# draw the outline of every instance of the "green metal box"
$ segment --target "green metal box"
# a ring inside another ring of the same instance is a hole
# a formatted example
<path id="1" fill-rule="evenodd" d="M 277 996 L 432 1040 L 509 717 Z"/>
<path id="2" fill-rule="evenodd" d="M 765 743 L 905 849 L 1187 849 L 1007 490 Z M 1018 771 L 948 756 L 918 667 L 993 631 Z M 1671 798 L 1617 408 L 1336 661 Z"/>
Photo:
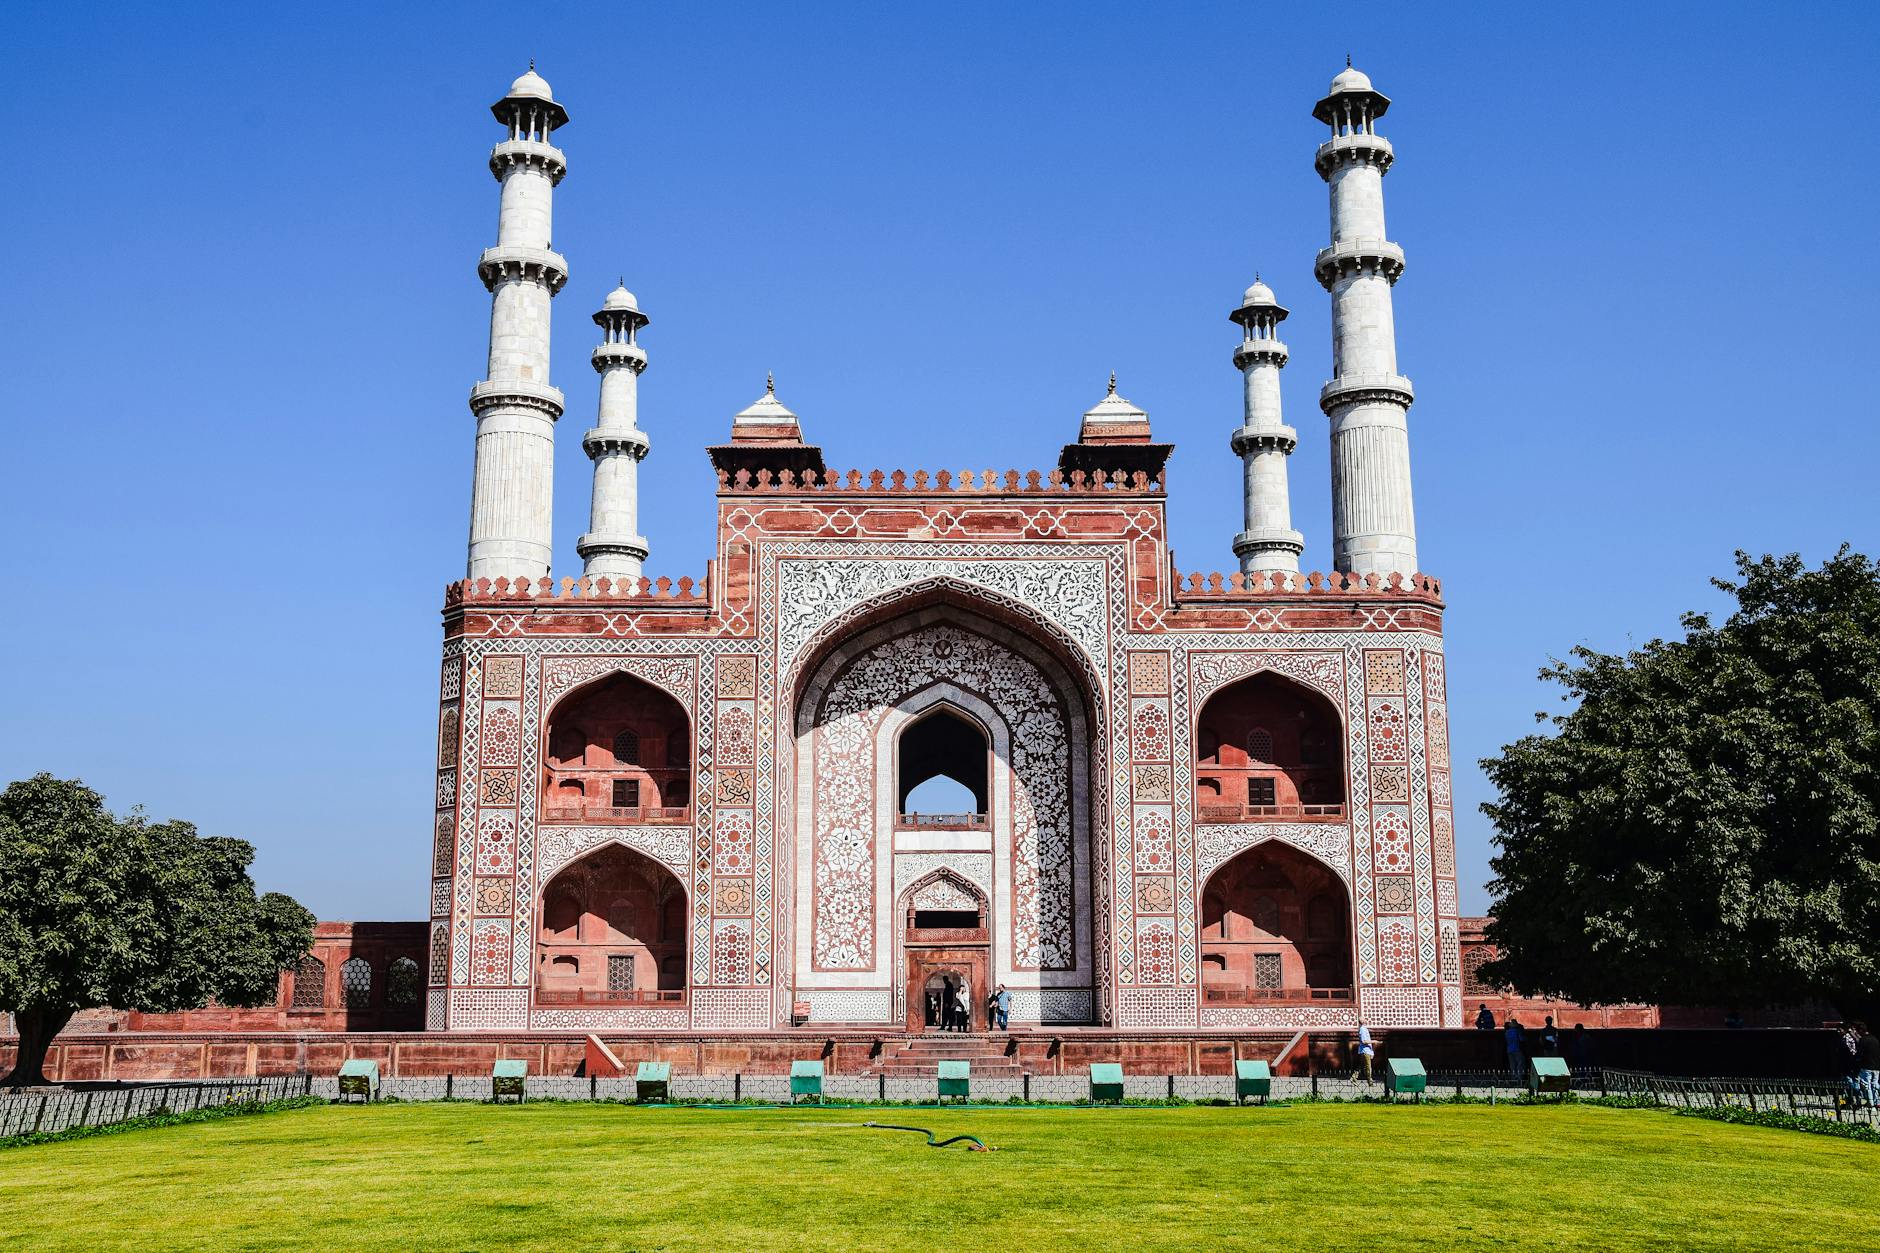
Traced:
<path id="1" fill-rule="evenodd" d="M 970 1096 L 970 1062 L 965 1060 L 943 1060 L 938 1063 L 938 1094 L 942 1099 L 950 1096 L 964 1098 Z"/>
<path id="2" fill-rule="evenodd" d="M 352 1059 L 343 1063 L 338 1076 L 338 1090 L 342 1099 L 358 1098 L 369 1101 L 377 1097 L 380 1087 L 380 1073 L 377 1061 L 366 1059 Z"/>
<path id="3" fill-rule="evenodd" d="M 1385 1064 L 1385 1090 L 1392 1095 L 1410 1094 L 1419 1096 L 1425 1092 L 1427 1085 L 1427 1073 L 1419 1058 L 1389 1058 Z"/>
<path id="4" fill-rule="evenodd" d="M 1236 1060 L 1235 1065 L 1235 1093 L 1237 1101 L 1256 1096 L 1263 1100 L 1271 1094 L 1271 1071 L 1269 1063 L 1263 1060 Z"/>
<path id="5" fill-rule="evenodd" d="M 1124 1094 L 1124 1078 L 1122 1066 L 1117 1063 L 1092 1063 L 1089 1068 L 1090 1074 L 1090 1100 L 1095 1101 L 1122 1101 Z"/>
<path id="6" fill-rule="evenodd" d="M 1542 1092 L 1564 1095 L 1571 1091 L 1571 1073 L 1567 1063 L 1563 1058 L 1547 1056 L 1530 1058 L 1529 1071 L 1529 1095 L 1537 1095 Z"/>
<path id="7" fill-rule="evenodd" d="M 508 1096 L 522 1102 L 526 1097 L 525 1088 L 527 1062 L 515 1058 L 495 1061 L 492 1066 L 492 1100 L 500 1100 Z"/>
<path id="8" fill-rule="evenodd" d="M 663 1102 L 669 1100 L 671 1071 L 670 1062 L 642 1061 L 637 1064 L 635 1077 L 636 1099 L 641 1102 L 656 1101 Z"/>
<path id="9" fill-rule="evenodd" d="M 822 1060 L 796 1060 L 791 1063 L 790 1092 L 792 1103 L 800 1096 L 815 1096 L 819 1104 L 821 1099 L 824 1068 Z"/>

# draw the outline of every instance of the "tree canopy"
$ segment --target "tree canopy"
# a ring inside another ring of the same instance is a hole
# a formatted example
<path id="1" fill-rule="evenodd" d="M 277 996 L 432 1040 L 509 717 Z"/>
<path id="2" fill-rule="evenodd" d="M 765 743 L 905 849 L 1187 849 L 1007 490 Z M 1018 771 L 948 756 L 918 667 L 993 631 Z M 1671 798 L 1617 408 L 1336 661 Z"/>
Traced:
<path id="1" fill-rule="evenodd" d="M 1500 798 L 1482 807 L 1496 825 L 1491 940 L 1501 952 L 1481 975 L 1527 994 L 1557 996 L 1584 1003 L 1633 1001 L 1734 1006 L 1789 1004 L 1820 996 L 1851 1012 L 1872 1011 L 1880 982 L 1880 565 L 1846 547 L 1816 570 L 1796 556 L 1753 558 L 1738 552 L 1736 581 L 1712 580 L 1737 606 L 1720 626 L 1699 612 L 1682 616 L 1683 640 L 1655 640 L 1622 656 L 1580 647 L 1542 671 L 1575 707 L 1561 716 L 1538 715 L 1553 731 L 1524 737 L 1482 764 Z"/>
<path id="2" fill-rule="evenodd" d="M 13 1012 L 21 1041 L 14 1071 L 0 1086 L 43 1082 L 43 1060 L 50 1041 L 78 1010 L 99 1007 L 169 1012 L 205 1006 L 211 999 L 226 1006 L 254 1007 L 274 1000 L 280 971 L 298 961 L 311 947 L 314 916 L 293 900 L 277 892 L 258 895 L 247 871 L 255 851 L 245 840 L 200 836 L 187 821 L 151 822 L 140 813 L 118 818 L 105 809 L 101 796 L 78 782 L 42 774 L 9 785 L 0 796 L 0 1009 Z"/>

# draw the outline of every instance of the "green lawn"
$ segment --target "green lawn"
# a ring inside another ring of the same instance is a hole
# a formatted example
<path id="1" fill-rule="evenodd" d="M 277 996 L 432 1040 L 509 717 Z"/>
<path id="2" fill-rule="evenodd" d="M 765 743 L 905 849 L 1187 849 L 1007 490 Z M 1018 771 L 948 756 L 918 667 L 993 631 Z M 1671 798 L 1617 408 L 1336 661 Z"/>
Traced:
<path id="1" fill-rule="evenodd" d="M 0 1152 L 0 1248 L 62 1249 L 320 1246 L 325 1249 L 764 1249 L 1081 1250 L 1450 1247 L 1477 1243 L 1665 1247 L 1873 1247 L 1880 1238 L 1880 1146 L 1633 1110 L 1576 1107 L 1303 1105 L 1294 1107 L 1025 1110 L 791 1109 L 722 1112 L 581 1105 L 320 1107 Z M 932 1151 L 917 1135 L 860 1128 L 870 1118 L 979 1134 L 1001 1152 Z"/>

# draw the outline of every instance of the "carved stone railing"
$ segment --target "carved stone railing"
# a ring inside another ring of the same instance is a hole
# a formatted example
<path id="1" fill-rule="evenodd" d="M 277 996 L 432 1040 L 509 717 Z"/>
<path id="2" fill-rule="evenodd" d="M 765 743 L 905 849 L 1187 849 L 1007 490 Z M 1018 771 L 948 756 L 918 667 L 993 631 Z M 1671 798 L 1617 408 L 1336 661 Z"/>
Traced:
<path id="1" fill-rule="evenodd" d="M 1204 804 L 1197 807 L 1197 820 L 1206 823 L 1237 823 L 1275 820 L 1317 820 L 1334 821 L 1343 820 L 1347 814 L 1343 804 L 1294 804 L 1256 805 Z"/>
<path id="2" fill-rule="evenodd" d="M 1354 999 L 1350 988 L 1325 988 L 1257 989 L 1234 986 L 1204 986 L 1204 1003 L 1212 1005 L 1231 1004 L 1313 1003 L 1350 1003 Z"/>
<path id="3" fill-rule="evenodd" d="M 911 828 L 963 829 L 968 830 L 985 829 L 988 825 L 987 815 L 978 813 L 931 814 L 915 812 L 897 814 L 897 827 Z"/>
<path id="4" fill-rule="evenodd" d="M 535 1003 L 540 1006 L 594 1005 L 598 1006 L 653 1005 L 677 1006 L 685 1004 L 686 994 L 684 990 L 629 990 L 583 989 L 560 990 L 538 989 L 535 994 Z"/>
<path id="5" fill-rule="evenodd" d="M 596 803 L 568 804 L 549 803 L 544 805 L 540 820 L 547 822 L 603 822 L 665 824 L 687 824 L 693 819 L 691 807 L 615 806 Z"/>
<path id="6" fill-rule="evenodd" d="M 805 471 L 799 474 L 787 468 L 777 471 L 740 469 L 734 475 L 718 471 L 719 492 L 806 493 L 821 495 L 943 494 L 1026 495 L 1101 494 L 1110 495 L 1162 495 L 1165 491 L 1165 477 L 1141 471 L 1029 471 L 963 470 L 959 472 L 895 471 Z"/>

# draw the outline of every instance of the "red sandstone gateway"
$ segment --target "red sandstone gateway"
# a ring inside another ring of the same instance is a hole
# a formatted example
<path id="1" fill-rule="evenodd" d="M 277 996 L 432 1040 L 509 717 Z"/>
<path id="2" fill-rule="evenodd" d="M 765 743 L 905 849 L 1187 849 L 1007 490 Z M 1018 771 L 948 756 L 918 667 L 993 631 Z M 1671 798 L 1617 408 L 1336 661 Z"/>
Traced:
<path id="1" fill-rule="evenodd" d="M 1348 68 L 1313 114 L 1332 128 L 1314 163 L 1331 188 L 1333 239 L 1315 263 L 1331 301 L 1336 376 L 1322 389 L 1334 483 L 1333 574 L 1301 574 L 1285 479 L 1298 436 L 1279 413 L 1285 308 L 1257 281 L 1233 313 L 1245 406 L 1229 442 L 1246 467 L 1236 573 L 1183 577 L 1173 569 L 1165 518 L 1168 444 L 1154 442 L 1148 414 L 1109 389 L 1049 473 L 972 468 L 934 473 L 833 471 L 770 386 L 709 452 L 719 478 L 717 554 L 702 582 L 643 579 L 636 483 L 649 443 L 636 424 L 645 314 L 623 284 L 597 312 L 598 423 L 582 438 L 596 475 L 583 578 L 550 579 L 549 476 L 563 393 L 548 384 L 549 307 L 568 270 L 549 246 L 550 199 L 568 164 L 551 140 L 569 115 L 531 71 L 493 109 L 509 133 L 490 158 L 504 196 L 499 241 L 478 263 L 493 300 L 489 377 L 472 391 L 478 438 L 468 579 L 447 588 L 438 716 L 430 919 L 414 952 L 316 956 L 284 985 L 285 1024 L 330 1025 L 336 1004 L 432 1032 L 571 1033 L 593 1032 L 728 1037 L 793 1030 L 927 1033 L 944 1023 L 942 996 L 962 992 L 971 1029 L 984 1029 L 987 991 L 1006 986 L 1015 1030 L 1212 1033 L 1464 1025 L 1439 586 L 1416 570 L 1405 413 L 1413 393 L 1396 369 L 1390 298 L 1404 255 L 1384 234 L 1381 181 L 1395 154 L 1374 128 L 1390 102 Z M 910 794 L 942 775 L 960 785 L 958 813 L 920 813 Z M 696 1043 L 681 1063 L 716 1069 L 725 1058 Z"/>

